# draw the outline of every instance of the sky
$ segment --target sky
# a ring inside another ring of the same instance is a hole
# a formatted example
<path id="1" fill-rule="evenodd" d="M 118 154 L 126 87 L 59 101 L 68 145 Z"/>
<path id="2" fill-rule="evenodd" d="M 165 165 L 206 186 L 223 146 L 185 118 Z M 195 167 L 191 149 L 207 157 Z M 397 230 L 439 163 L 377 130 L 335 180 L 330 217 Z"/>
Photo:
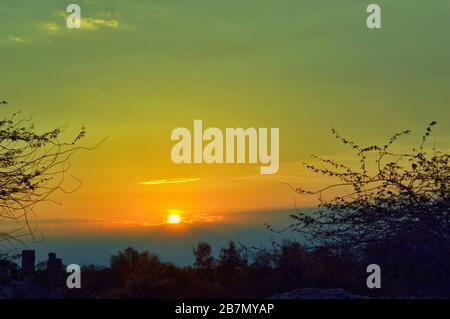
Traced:
<path id="1" fill-rule="evenodd" d="M 92 146 L 107 137 L 95 150 L 78 152 L 71 160 L 73 179 L 67 177 L 66 186 L 70 190 L 81 180 L 82 186 L 73 194 L 57 193 L 53 198 L 61 204 L 47 203 L 38 206 L 33 221 L 49 239 L 74 237 L 102 232 L 111 237 L 127 225 L 157 233 L 170 211 L 177 210 L 189 224 L 215 229 L 231 219 L 241 227 L 263 225 L 262 214 L 272 213 L 270 220 L 284 219 L 284 212 L 295 207 L 314 207 L 317 203 L 317 198 L 296 196 L 284 183 L 315 189 L 330 181 L 311 174 L 302 165 L 312 154 L 352 162 L 351 151 L 340 145 L 329 132 L 333 128 L 362 144 L 382 143 L 395 132 L 408 128 L 418 133 L 401 141 L 405 145 L 416 141 L 427 124 L 435 119 L 440 124 L 436 130 L 437 142 L 448 150 L 450 127 L 444 123 L 449 118 L 450 46 L 448 39 L 450 2 L 446 0 L 424 1 L 376 1 L 382 7 L 382 29 L 370 31 L 366 26 L 368 1 L 246 0 L 139 1 L 135 0 L 77 1 L 81 8 L 82 29 L 67 29 L 66 24 L 66 1 L 2 0 L 0 4 L 0 98 L 10 103 L 3 111 L 4 116 L 21 109 L 23 116 L 33 114 L 37 130 L 47 130 L 67 123 L 65 135 L 69 140 L 83 124 L 89 133 L 82 145 Z M 253 127 L 280 128 L 280 170 L 274 175 L 259 175 L 259 164 L 176 165 L 171 160 L 171 131 L 178 127 L 192 128 L 194 119 L 202 119 L 205 127 Z M 240 221 L 242 215 L 251 212 L 253 217 Z M 231 238 L 238 230 L 233 232 L 227 228 Z"/>

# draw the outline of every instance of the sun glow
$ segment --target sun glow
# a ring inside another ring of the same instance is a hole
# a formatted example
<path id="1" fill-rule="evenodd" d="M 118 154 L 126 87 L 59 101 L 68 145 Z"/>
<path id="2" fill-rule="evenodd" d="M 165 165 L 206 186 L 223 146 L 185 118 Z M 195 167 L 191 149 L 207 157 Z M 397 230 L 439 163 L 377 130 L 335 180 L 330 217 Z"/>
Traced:
<path id="1" fill-rule="evenodd" d="M 181 222 L 181 218 L 180 215 L 173 213 L 169 215 L 166 222 L 168 223 L 166 224 L 177 224 Z"/>

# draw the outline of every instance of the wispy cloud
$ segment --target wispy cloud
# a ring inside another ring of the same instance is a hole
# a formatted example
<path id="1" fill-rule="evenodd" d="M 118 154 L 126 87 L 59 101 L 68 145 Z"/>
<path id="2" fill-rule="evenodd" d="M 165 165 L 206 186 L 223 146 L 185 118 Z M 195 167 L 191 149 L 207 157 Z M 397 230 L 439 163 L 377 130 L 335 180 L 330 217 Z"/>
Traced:
<path id="1" fill-rule="evenodd" d="M 167 179 L 153 180 L 141 182 L 138 183 L 141 185 L 153 185 L 168 184 L 183 183 L 199 181 L 201 179 L 199 178 L 174 178 L 170 179 Z"/>
<path id="2" fill-rule="evenodd" d="M 22 38 L 18 36 L 10 36 L 9 39 L 11 42 L 19 44 L 23 44 L 27 42 Z"/>
<path id="3" fill-rule="evenodd" d="M 111 13 L 107 12 L 99 12 L 95 15 L 90 17 L 81 16 L 81 28 L 76 30 L 87 31 L 94 31 L 103 28 L 118 29 L 121 25 L 119 20 L 115 19 Z M 49 34 L 58 34 L 65 31 L 71 31 L 66 26 L 66 20 L 69 14 L 63 11 L 58 11 L 55 15 L 62 19 L 57 21 L 49 21 L 41 23 L 41 28 Z"/>
<path id="4" fill-rule="evenodd" d="M 81 20 L 81 27 L 82 29 L 95 30 L 99 28 L 100 27 L 106 27 L 115 29 L 119 27 L 119 21 L 114 19 L 110 19 L 92 18 L 85 18 Z"/>
<path id="5" fill-rule="evenodd" d="M 150 221 L 123 219 L 112 220 L 110 219 L 93 219 L 71 218 L 63 218 L 61 219 L 55 218 L 49 219 L 32 219 L 32 225 L 37 235 L 42 232 L 46 236 L 62 235 L 63 236 L 78 234 L 89 233 L 96 234 L 114 231 L 141 230 L 146 231 L 152 228 L 152 233 L 154 234 L 164 226 L 168 226 L 165 217 L 158 221 Z M 195 215 L 182 216 L 182 223 L 186 225 L 216 223 L 220 222 L 225 219 L 226 215 L 212 215 L 201 214 Z M 5 228 L 7 226 L 15 226 L 12 222 L 11 225 L 3 225 L 6 230 L 11 228 Z"/>
<path id="6" fill-rule="evenodd" d="M 193 215 L 192 217 L 188 218 L 185 219 L 184 222 L 193 223 L 203 223 L 218 222 L 223 220 L 225 216 L 226 215 L 220 214 L 199 214 L 197 215 Z"/>
<path id="7" fill-rule="evenodd" d="M 18 5 L 15 9 L 10 6 L 6 7 L 8 18 L 5 27 L 0 30 L 0 47 L 7 46 L 25 47 L 25 45 L 34 45 L 47 44 L 65 37 L 75 37 L 78 39 L 82 39 L 86 36 L 105 32 L 132 31 L 133 27 L 125 22 L 122 18 L 120 12 L 103 10 L 101 3 L 91 2 L 91 7 L 89 13 L 82 9 L 81 16 L 81 28 L 75 29 L 71 29 L 67 27 L 67 19 L 71 13 L 68 13 L 61 9 L 52 11 L 46 10 L 40 11 L 36 13 L 29 8 L 18 8 L 23 6 Z M 107 9 L 112 8 L 107 5 Z M 143 12 L 140 7 L 139 12 Z"/>
<path id="8" fill-rule="evenodd" d="M 55 33 L 59 31 L 60 29 L 59 25 L 57 23 L 53 22 L 46 22 L 41 24 L 42 28 L 49 33 Z"/>

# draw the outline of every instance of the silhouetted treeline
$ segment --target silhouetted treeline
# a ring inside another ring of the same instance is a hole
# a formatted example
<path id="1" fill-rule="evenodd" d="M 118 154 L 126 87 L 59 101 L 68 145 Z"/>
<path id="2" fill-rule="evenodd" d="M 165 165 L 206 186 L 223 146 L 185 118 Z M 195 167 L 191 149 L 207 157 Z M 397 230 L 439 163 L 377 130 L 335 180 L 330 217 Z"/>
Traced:
<path id="1" fill-rule="evenodd" d="M 365 256 L 336 254 L 331 248 L 321 247 L 311 250 L 293 241 L 286 241 L 269 249 L 248 249 L 231 242 L 225 247 L 221 248 L 218 257 L 212 257 L 212 247 L 207 243 L 201 241 L 193 250 L 195 261 L 192 266 L 180 267 L 170 263 L 162 262 L 158 256 L 148 251 L 139 251 L 133 248 L 127 248 L 110 257 L 110 266 L 89 265 L 82 268 L 81 277 L 82 288 L 68 290 L 65 286 L 65 278 L 61 279 L 62 296 L 66 298 L 229 298 L 267 298 L 275 294 L 302 288 L 342 288 L 354 294 L 371 297 L 398 298 L 406 297 L 425 298 L 450 298 L 450 275 L 435 266 L 433 261 L 419 251 L 414 253 L 401 247 L 388 244 L 381 246 L 371 246 Z M 380 264 L 382 289 L 368 289 L 366 285 L 367 274 L 366 269 L 370 263 Z M 48 271 L 44 265 L 38 264 L 36 271 L 32 276 L 43 288 L 48 286 Z M 3 259 L 1 263 L 10 265 L 10 281 L 30 276 L 21 273 L 20 267 L 10 260 Z"/>
<path id="2" fill-rule="evenodd" d="M 272 250 L 264 249 L 258 250 L 239 247 L 232 242 L 221 250 L 218 258 L 213 258 L 211 246 L 207 243 L 201 242 L 193 251 L 196 259 L 193 266 L 181 267 L 161 261 L 158 256 L 147 251 L 140 252 L 132 248 L 128 248 L 111 257 L 110 267 L 86 266 L 82 272 L 82 290 L 69 293 L 73 296 L 91 298 L 266 298 L 276 293 L 285 292 L 300 288 L 342 288 L 359 295 L 378 297 L 450 297 L 450 275 L 434 267 L 432 263 L 419 253 L 415 254 L 407 254 L 398 247 L 387 246 L 383 247 L 372 247 L 364 257 L 338 254 L 323 246 L 310 251 L 298 243 L 287 241 Z M 368 289 L 366 285 L 366 266 L 374 261 L 382 267 L 382 289 Z"/>

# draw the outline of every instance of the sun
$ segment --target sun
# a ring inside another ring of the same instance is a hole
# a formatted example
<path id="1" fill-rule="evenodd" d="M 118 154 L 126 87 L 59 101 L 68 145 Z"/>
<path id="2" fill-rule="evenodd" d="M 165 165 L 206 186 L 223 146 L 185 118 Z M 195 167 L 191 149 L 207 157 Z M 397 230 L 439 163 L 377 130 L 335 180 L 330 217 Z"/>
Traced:
<path id="1" fill-rule="evenodd" d="M 181 222 L 181 218 L 180 215 L 172 213 L 172 214 L 169 215 L 166 222 L 168 224 L 177 224 Z"/>

